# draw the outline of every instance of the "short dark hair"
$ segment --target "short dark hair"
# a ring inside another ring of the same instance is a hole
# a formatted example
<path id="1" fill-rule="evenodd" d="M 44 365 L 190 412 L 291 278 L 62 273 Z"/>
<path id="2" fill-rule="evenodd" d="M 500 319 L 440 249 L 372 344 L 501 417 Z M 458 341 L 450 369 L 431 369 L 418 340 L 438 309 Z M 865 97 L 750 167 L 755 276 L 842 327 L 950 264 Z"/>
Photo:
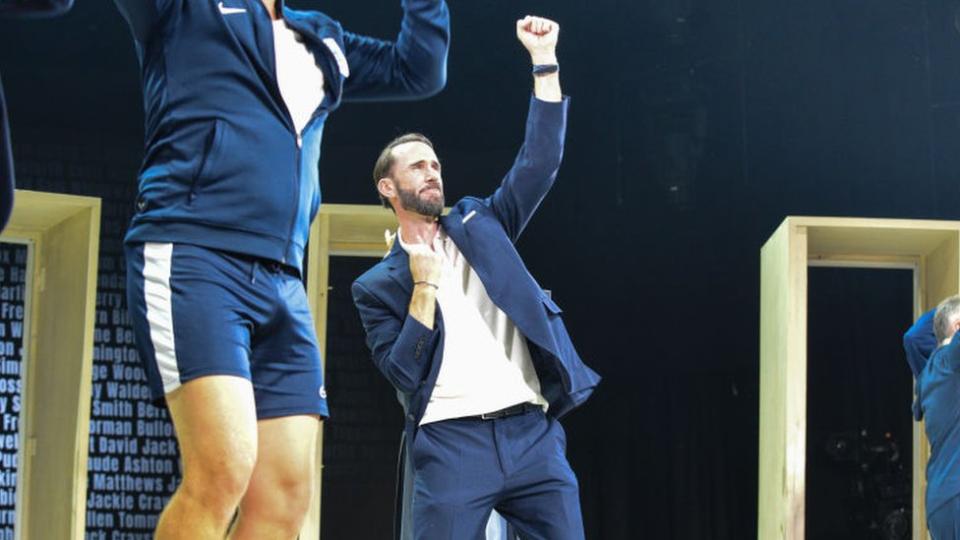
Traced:
<path id="1" fill-rule="evenodd" d="M 419 133 L 406 133 L 390 141 L 382 150 L 375 164 L 373 171 L 374 186 L 384 207 L 392 209 L 389 201 L 379 194 L 378 184 L 380 179 L 389 176 L 391 170 L 394 164 L 395 159 L 392 153 L 393 149 L 400 145 L 412 142 L 419 142 L 428 145 L 432 150 L 434 147 L 433 143 L 424 135 Z"/>
<path id="2" fill-rule="evenodd" d="M 937 308 L 934 318 L 934 331 L 938 345 L 945 339 L 953 336 L 952 328 L 954 323 L 960 314 L 960 296 L 951 296 L 940 303 Z"/>

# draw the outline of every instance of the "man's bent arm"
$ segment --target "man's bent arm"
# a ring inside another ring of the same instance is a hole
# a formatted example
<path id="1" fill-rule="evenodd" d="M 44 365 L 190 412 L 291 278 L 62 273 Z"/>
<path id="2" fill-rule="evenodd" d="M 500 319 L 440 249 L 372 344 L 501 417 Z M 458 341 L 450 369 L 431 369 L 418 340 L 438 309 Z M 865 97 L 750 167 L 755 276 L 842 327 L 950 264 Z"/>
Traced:
<path id="1" fill-rule="evenodd" d="M 917 376 L 937 346 L 933 325 L 935 309 L 922 314 L 918 319 L 903 336 L 903 344 L 907 359 L 912 371 Z"/>
<path id="2" fill-rule="evenodd" d="M 416 289 L 411 300 L 411 311 L 405 319 L 400 319 L 378 299 L 361 283 L 355 282 L 352 287 L 353 300 L 359 312 L 366 334 L 366 342 L 372 353 L 374 363 L 395 388 L 406 394 L 412 394 L 420 385 L 422 380 L 427 376 L 433 352 L 438 345 L 439 335 L 433 324 L 429 327 L 415 317 L 412 309 L 418 295 Z M 421 312 L 417 315 L 426 318 L 426 314 Z M 432 324 L 433 314 L 429 318 Z M 425 296 L 422 301 L 427 302 Z"/>
<path id="3" fill-rule="evenodd" d="M 424 98 L 437 93 L 445 87 L 447 59 L 450 41 L 450 14 L 445 0 L 402 0 L 404 14 L 399 34 L 395 42 L 384 41 L 345 32 L 344 40 L 350 75 L 344 83 L 344 99 L 350 101 Z"/>

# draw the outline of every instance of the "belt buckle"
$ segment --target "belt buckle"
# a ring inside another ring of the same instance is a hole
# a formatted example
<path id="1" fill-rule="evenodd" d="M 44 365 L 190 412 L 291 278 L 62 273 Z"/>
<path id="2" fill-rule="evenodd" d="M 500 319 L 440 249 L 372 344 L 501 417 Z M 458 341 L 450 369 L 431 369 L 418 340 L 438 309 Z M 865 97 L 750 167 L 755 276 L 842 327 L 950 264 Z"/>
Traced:
<path id="1" fill-rule="evenodd" d="M 488 413 L 484 413 L 480 415 L 481 420 L 492 420 L 523 414 L 526 410 L 526 403 L 522 403 L 514 405 L 499 410 Z"/>

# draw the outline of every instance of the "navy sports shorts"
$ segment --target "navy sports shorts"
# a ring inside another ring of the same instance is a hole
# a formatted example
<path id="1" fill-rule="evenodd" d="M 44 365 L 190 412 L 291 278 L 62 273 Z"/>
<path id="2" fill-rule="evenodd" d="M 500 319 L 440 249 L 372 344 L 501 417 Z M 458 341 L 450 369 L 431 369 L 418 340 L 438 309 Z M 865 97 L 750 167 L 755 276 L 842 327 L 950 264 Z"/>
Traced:
<path id="1" fill-rule="evenodd" d="M 126 245 L 127 295 L 138 351 L 154 397 L 158 400 L 190 380 L 210 375 L 229 375 L 243 377 L 252 382 L 258 419 L 306 414 L 328 416 L 319 348 L 305 290 L 295 270 L 256 257 L 210 249 L 187 244 L 153 243 Z"/>

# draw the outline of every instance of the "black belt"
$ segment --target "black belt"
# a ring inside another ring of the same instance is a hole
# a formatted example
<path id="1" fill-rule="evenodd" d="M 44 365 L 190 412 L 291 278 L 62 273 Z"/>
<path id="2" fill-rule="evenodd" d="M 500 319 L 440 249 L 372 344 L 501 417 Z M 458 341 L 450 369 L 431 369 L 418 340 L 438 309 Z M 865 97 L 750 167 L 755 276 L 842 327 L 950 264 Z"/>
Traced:
<path id="1" fill-rule="evenodd" d="M 541 406 L 531 403 L 522 403 L 495 411 L 474 416 L 465 417 L 466 419 L 491 420 L 524 414 L 534 410 L 542 410 Z"/>
<path id="2" fill-rule="evenodd" d="M 299 279 L 301 277 L 298 269 L 274 260 L 256 256 L 241 253 L 231 252 L 234 257 L 241 259 L 256 265 L 262 268 L 266 271 L 274 274 L 283 273 Z"/>
<path id="3" fill-rule="evenodd" d="M 292 267 L 273 260 L 265 259 L 261 259 L 257 262 L 264 268 L 271 273 L 284 273 L 296 277 L 300 277 L 296 269 Z"/>

